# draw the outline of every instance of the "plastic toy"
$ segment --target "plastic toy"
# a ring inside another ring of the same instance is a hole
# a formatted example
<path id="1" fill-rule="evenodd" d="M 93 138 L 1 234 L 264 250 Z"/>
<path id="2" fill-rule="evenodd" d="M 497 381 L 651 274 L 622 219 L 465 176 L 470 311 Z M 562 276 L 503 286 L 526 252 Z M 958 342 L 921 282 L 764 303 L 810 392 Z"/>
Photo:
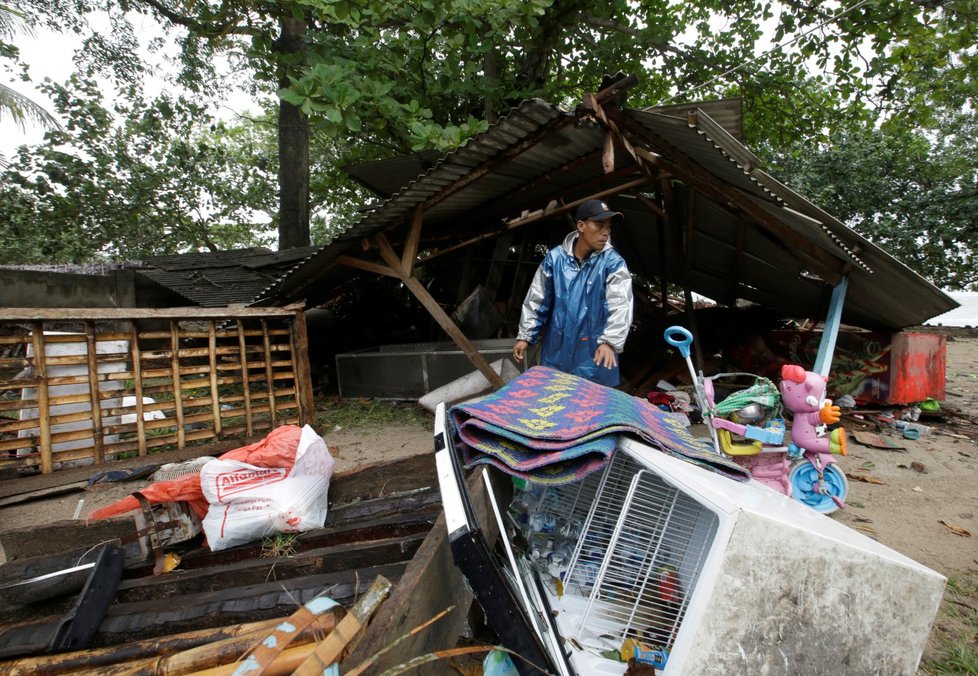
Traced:
<path id="1" fill-rule="evenodd" d="M 782 369 L 782 380 L 779 388 L 785 408 L 793 413 L 789 454 L 793 457 L 804 457 L 805 461 L 793 467 L 789 477 L 795 498 L 826 514 L 844 505 L 844 499 L 848 486 L 844 473 L 836 467 L 832 455 L 846 455 L 846 438 L 844 429 L 840 427 L 831 430 L 827 427 L 840 421 L 840 409 L 825 397 L 827 377 L 805 370 L 799 365 L 784 365 Z"/>
<path id="2" fill-rule="evenodd" d="M 717 453 L 727 455 L 750 471 L 752 478 L 823 513 L 829 513 L 843 506 L 848 486 L 844 473 L 834 466 L 833 454 L 845 455 L 845 432 L 840 428 L 828 430 L 828 425 L 839 422 L 839 408 L 825 398 L 826 378 L 795 365 L 787 365 L 782 369 L 782 384 L 778 388 L 768 379 L 748 373 L 723 373 L 708 377 L 696 373 L 690 357 L 691 333 L 683 327 L 675 326 L 667 329 L 664 336 L 667 343 L 677 348 L 685 359 L 694 383 L 694 393 Z M 781 416 L 782 404 L 793 415 L 790 442 L 784 446 L 785 422 Z"/>

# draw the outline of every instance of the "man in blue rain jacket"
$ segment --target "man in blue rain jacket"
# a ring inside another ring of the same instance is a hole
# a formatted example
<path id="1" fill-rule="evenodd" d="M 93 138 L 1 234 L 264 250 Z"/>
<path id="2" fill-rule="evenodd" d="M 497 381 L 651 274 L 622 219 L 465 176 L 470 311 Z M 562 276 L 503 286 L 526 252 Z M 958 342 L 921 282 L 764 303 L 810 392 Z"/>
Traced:
<path id="1" fill-rule="evenodd" d="M 517 339 L 513 349 L 514 360 L 521 364 L 529 345 L 539 342 L 542 335 L 541 363 L 607 386 L 619 385 L 618 356 L 623 349 L 632 320 L 632 282 L 625 261 L 610 245 L 611 221 L 624 219 L 621 213 L 610 210 L 607 204 L 599 200 L 589 200 L 580 205 L 576 213 L 576 230 L 568 234 L 561 245 L 550 250 L 539 266 L 524 300 Z"/>

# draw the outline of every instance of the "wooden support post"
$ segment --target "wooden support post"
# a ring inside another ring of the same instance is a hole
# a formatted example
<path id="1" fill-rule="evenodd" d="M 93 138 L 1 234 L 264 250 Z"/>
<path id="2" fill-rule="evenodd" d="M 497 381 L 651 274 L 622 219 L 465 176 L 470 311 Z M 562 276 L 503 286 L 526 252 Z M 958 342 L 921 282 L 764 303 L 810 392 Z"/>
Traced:
<path id="1" fill-rule="evenodd" d="M 251 398 L 247 352 L 246 337 L 243 322 L 239 319 L 237 322 L 237 329 L 239 345 L 239 352 L 240 368 L 242 376 L 243 399 L 246 419 L 246 432 L 249 437 L 253 435 L 252 403 Z"/>
<path id="2" fill-rule="evenodd" d="M 661 316 L 664 320 L 668 314 L 668 291 L 667 274 L 668 256 L 666 250 L 666 229 L 672 223 L 672 219 L 658 218 L 657 240 L 659 259 L 659 273 L 661 309 Z M 672 205 L 667 201 L 665 205 L 667 209 Z M 671 199 L 671 191 L 669 196 Z"/>
<path id="3" fill-rule="evenodd" d="M 686 219 L 684 224 L 683 237 L 684 268 L 683 273 L 684 300 L 687 318 L 694 338 L 693 347 L 695 354 L 696 366 L 701 374 L 703 371 L 703 355 L 700 337 L 694 311 L 694 305 L 689 280 L 692 267 L 694 253 L 693 246 L 693 239 L 695 232 L 695 201 L 696 193 L 694 189 L 690 189 L 687 198 Z"/>
<path id="4" fill-rule="evenodd" d="M 210 374 L 210 386 L 212 413 L 215 435 L 220 436 L 222 432 L 222 425 L 218 386 L 217 367 L 216 340 L 216 327 L 215 320 L 211 319 L 208 323 L 208 354 Z"/>
<path id="5" fill-rule="evenodd" d="M 272 352 L 267 320 L 263 319 L 261 321 L 264 358 L 267 386 L 267 400 L 269 408 L 270 420 L 271 429 L 274 429 L 277 425 L 277 420 L 275 400 L 275 396 L 274 375 L 272 365 Z"/>
<path id="6" fill-rule="evenodd" d="M 401 259 L 401 268 L 409 275 L 413 274 L 415 262 L 417 255 L 424 212 L 421 205 L 418 205 L 413 212 L 411 225 L 409 234 L 404 246 Z"/>
<path id="7" fill-rule="evenodd" d="M 495 372 L 490 365 L 436 301 L 413 275 L 408 274 L 401 266 L 400 260 L 394 251 L 386 237 L 381 233 L 374 237 L 382 257 L 391 269 L 397 273 L 401 280 L 428 311 L 431 315 L 468 358 L 473 365 L 483 374 L 494 388 L 499 388 L 505 384 L 500 375 Z"/>
<path id="8" fill-rule="evenodd" d="M 34 355 L 34 367 L 37 386 L 37 403 L 39 434 L 39 450 L 41 457 L 41 469 L 44 474 L 53 473 L 53 450 L 51 440 L 49 395 L 47 376 L 45 347 L 43 325 L 42 321 L 35 321 L 32 325 L 32 336 Z"/>
<path id="9" fill-rule="evenodd" d="M 134 381 L 134 392 L 136 404 L 136 427 L 138 450 L 139 456 L 147 456 L 146 434 L 143 406 L 143 393 L 141 351 L 139 343 L 139 334 L 136 320 L 130 320 L 130 354 L 132 362 L 131 369 Z"/>
<path id="10" fill-rule="evenodd" d="M 183 407 L 179 354 L 179 321 L 173 318 L 170 322 L 171 344 L 171 375 L 175 408 L 176 432 L 178 448 L 184 448 L 186 444 Z"/>
<path id="11" fill-rule="evenodd" d="M 97 357 L 97 344 L 95 328 L 92 321 L 88 320 L 84 322 L 86 339 L 87 368 L 91 411 L 90 409 L 94 455 L 94 464 L 101 464 L 104 460 L 104 445 Z"/>
<path id="12" fill-rule="evenodd" d="M 291 322 L 291 347 L 294 379 L 298 406 L 299 425 L 315 425 L 315 405 L 310 364 L 308 350 L 309 346 L 306 321 L 303 309 L 298 309 Z"/>

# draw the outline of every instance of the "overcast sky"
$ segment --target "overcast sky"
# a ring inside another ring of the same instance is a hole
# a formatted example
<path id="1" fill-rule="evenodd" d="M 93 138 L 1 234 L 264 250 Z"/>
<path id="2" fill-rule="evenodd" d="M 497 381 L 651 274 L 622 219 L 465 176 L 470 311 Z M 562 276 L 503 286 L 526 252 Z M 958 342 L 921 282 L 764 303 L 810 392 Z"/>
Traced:
<path id="1" fill-rule="evenodd" d="M 46 34 L 32 38 L 23 34 L 17 34 L 14 41 L 21 51 L 21 58 L 28 66 L 33 83 L 40 83 L 46 76 L 56 81 L 65 81 L 72 71 L 72 54 L 80 44 L 80 40 L 70 36 Z M 18 146 L 26 143 L 31 144 L 39 142 L 43 137 L 44 129 L 38 125 L 29 122 L 23 130 L 11 120 L 9 116 L 4 116 L 0 121 L 0 154 L 9 157 Z M 53 114 L 49 101 L 29 83 L 13 79 L 10 73 L 2 71 L 0 75 L 4 84 L 29 97 Z"/>
<path id="2" fill-rule="evenodd" d="M 74 53 L 81 45 L 82 40 L 79 36 L 40 31 L 33 37 L 21 31 L 15 34 L 13 42 L 20 49 L 22 62 L 27 63 L 32 84 L 13 79 L 9 73 L 0 68 L 0 81 L 32 99 L 53 114 L 54 110 L 46 97 L 33 86 L 47 78 L 63 83 L 71 74 L 74 68 L 72 60 Z M 29 122 L 23 130 L 5 115 L 0 121 L 0 154 L 9 158 L 19 145 L 39 143 L 43 138 L 45 129 Z M 161 34 L 159 23 L 135 13 L 131 18 L 142 46 Z M 223 109 L 214 113 L 225 119 L 233 118 L 233 111 L 242 112 L 258 108 L 246 94 L 236 94 L 227 100 Z M 151 80 L 143 83 L 149 94 L 161 90 L 166 84 L 161 80 Z M 144 50 L 142 56 L 150 62 L 160 63 L 160 56 L 151 54 Z M 98 26 L 96 21 L 95 26 L 97 30 L 107 30 L 108 26 Z M 169 67 L 161 63 L 160 68 Z"/>

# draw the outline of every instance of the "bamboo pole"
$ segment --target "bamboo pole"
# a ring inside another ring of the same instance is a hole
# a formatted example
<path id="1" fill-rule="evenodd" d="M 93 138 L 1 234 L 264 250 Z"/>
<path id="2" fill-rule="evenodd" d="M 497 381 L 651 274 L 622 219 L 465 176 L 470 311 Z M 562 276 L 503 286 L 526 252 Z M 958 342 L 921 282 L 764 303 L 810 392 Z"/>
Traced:
<path id="1" fill-rule="evenodd" d="M 252 646 L 250 650 L 240 658 L 240 662 L 246 665 L 248 673 L 262 674 L 288 646 L 294 642 L 299 642 L 299 635 L 321 616 L 328 613 L 334 617 L 344 618 L 346 610 L 335 601 L 322 593 L 302 606 L 285 621 L 274 627 L 270 633 Z M 335 630 L 335 621 L 329 630 Z"/>
<path id="2" fill-rule="evenodd" d="M 283 618 L 268 620 L 186 632 L 126 643 L 113 646 L 49 655 L 22 658 L 0 662 L 0 673 L 10 676 L 50 676 L 84 670 L 93 670 L 114 664 L 125 663 L 135 668 L 139 660 L 152 653 L 157 659 L 204 645 L 212 646 L 220 641 L 240 637 L 249 640 L 262 636 L 281 622 Z"/>
<path id="3" fill-rule="evenodd" d="M 101 403 L 99 396 L 99 385 L 97 355 L 97 344 L 95 328 L 92 320 L 87 320 L 83 323 L 85 327 L 88 382 L 90 398 L 90 416 L 92 427 L 92 434 L 95 464 L 101 464 L 104 460 L 104 454 Z"/>
<path id="4" fill-rule="evenodd" d="M 262 671 L 248 672 L 265 676 L 291 674 L 302 676 L 321 675 L 325 667 L 337 661 L 339 655 L 351 639 L 357 634 L 387 595 L 392 587 L 391 582 L 382 576 L 378 576 L 365 593 L 348 613 L 335 626 L 326 638 L 320 643 L 292 647 L 284 650 Z M 234 663 L 194 672 L 194 676 L 231 676 L 242 664 Z"/>
<path id="5" fill-rule="evenodd" d="M 34 355 L 34 367 L 37 380 L 38 404 L 38 422 L 40 438 L 39 442 L 41 461 L 41 470 L 44 475 L 53 472 L 53 451 L 51 441 L 51 431 L 49 421 L 49 396 L 47 379 L 45 345 L 42 321 L 35 321 L 32 325 L 32 336 Z"/>
<path id="6" fill-rule="evenodd" d="M 283 620 L 277 620 L 271 629 L 263 629 L 221 640 L 207 643 L 165 656 L 149 656 L 142 660 L 116 664 L 102 669 L 84 671 L 90 676 L 157 676 L 163 674 L 167 676 L 178 676 L 195 673 L 208 673 L 214 670 L 224 673 L 231 673 L 241 665 L 238 660 L 255 644 L 267 636 L 269 631 L 281 624 Z M 299 632 L 294 642 L 307 646 L 311 650 L 317 635 L 327 634 L 335 629 L 337 622 L 333 612 L 318 617 L 310 624 Z"/>
<path id="7" fill-rule="evenodd" d="M 317 645 L 313 653 L 293 672 L 294 676 L 318 676 L 329 666 L 339 661 L 341 655 L 346 646 L 360 632 L 389 593 L 392 585 L 385 577 L 379 575 L 365 593 L 357 602 L 351 610 L 325 639 Z"/>

